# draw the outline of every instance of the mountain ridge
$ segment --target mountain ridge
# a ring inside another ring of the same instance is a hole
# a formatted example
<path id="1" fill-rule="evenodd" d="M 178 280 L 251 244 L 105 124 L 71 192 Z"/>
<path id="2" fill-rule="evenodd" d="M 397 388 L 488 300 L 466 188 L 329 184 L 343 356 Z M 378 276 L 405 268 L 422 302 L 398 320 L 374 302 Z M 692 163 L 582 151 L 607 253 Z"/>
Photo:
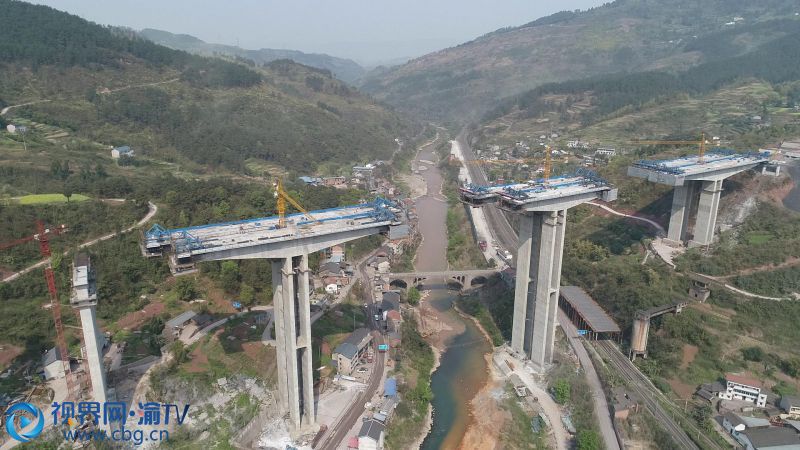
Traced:
<path id="1" fill-rule="evenodd" d="M 21 120 L 58 128 L 58 134 L 92 145 L 132 145 L 142 159 L 181 164 L 199 171 L 212 171 L 218 168 L 261 176 L 266 166 L 312 173 L 322 170 L 332 173 L 349 168 L 351 163 L 390 158 L 397 145 L 394 139 L 405 136 L 411 122 L 335 78 L 326 70 L 309 67 L 284 59 L 259 67 L 238 61 L 194 55 L 155 44 L 121 28 L 102 26 L 49 7 L 8 0 L 0 0 L 0 29 L 4 29 L 4 39 L 0 41 L 0 104 L 13 105 L 48 100 L 13 109 L 3 120 Z M 57 158 L 56 148 L 49 148 Z"/>
<path id="2" fill-rule="evenodd" d="M 754 4 L 741 0 L 704 0 L 700 2 L 685 0 L 618 0 L 602 6 L 579 12 L 562 12 L 515 27 L 503 28 L 456 46 L 416 58 L 401 66 L 373 71 L 364 77 L 361 88 L 377 98 L 404 110 L 435 120 L 464 123 L 477 118 L 499 100 L 547 83 L 613 73 L 633 72 L 652 69 L 681 70 L 703 62 L 709 55 L 686 47 L 695 40 L 714 33 L 735 31 L 728 37 L 735 44 L 727 50 L 741 54 L 766 41 L 783 36 L 780 30 L 754 29 L 758 24 L 778 19 L 794 18 L 800 7 L 788 0 L 767 0 Z"/>
<path id="3" fill-rule="evenodd" d="M 205 56 L 216 56 L 223 55 L 248 59 L 260 65 L 267 64 L 273 61 L 283 59 L 290 59 L 298 63 L 308 66 L 327 70 L 341 80 L 352 84 L 365 74 L 366 70 L 353 60 L 320 53 L 306 53 L 298 50 L 265 48 L 257 49 L 245 49 L 237 46 L 222 44 L 209 43 L 189 34 L 177 34 L 162 30 L 146 28 L 138 31 L 138 35 L 155 43 L 171 48 Z"/>

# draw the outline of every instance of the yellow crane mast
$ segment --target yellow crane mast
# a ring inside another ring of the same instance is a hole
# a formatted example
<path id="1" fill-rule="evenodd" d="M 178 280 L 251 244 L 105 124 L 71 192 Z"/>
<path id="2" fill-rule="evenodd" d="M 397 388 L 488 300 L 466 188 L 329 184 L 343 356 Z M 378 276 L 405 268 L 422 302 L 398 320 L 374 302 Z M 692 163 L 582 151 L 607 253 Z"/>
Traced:
<path id="1" fill-rule="evenodd" d="M 699 141 L 664 140 L 633 140 L 631 143 L 643 145 L 698 145 L 698 162 L 702 164 L 704 161 L 704 157 L 707 143 L 704 131 Z"/>
<path id="2" fill-rule="evenodd" d="M 281 178 L 277 178 L 273 183 L 274 191 L 274 196 L 276 199 L 277 205 L 276 207 L 279 219 L 278 226 L 280 228 L 286 228 L 286 223 L 285 219 L 286 211 L 286 203 L 289 202 L 293 207 L 306 216 L 309 220 L 316 221 L 316 219 L 284 190 Z"/>
<path id="3" fill-rule="evenodd" d="M 543 178 L 545 181 L 549 180 L 551 174 L 552 164 L 551 153 L 552 155 L 552 149 L 550 145 L 545 145 L 545 162 L 544 167 Z"/>

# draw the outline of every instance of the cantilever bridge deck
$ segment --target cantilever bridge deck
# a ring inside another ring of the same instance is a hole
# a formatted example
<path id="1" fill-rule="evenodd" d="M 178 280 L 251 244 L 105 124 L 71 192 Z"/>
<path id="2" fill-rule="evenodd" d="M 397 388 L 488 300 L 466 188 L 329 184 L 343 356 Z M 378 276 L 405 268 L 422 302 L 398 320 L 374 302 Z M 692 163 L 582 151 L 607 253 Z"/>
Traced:
<path id="1" fill-rule="evenodd" d="M 532 180 L 522 183 L 488 186 L 466 184 L 460 188 L 460 195 L 463 201 L 472 205 L 477 206 L 487 203 L 499 201 L 503 207 L 514 209 L 529 204 L 599 192 L 613 190 L 609 183 L 591 172 L 583 170 L 575 174 L 548 179 Z"/>
<path id="2" fill-rule="evenodd" d="M 733 171 L 768 162 L 770 156 L 768 152 L 757 153 L 753 152 L 745 153 L 740 153 L 730 150 L 715 150 L 704 155 L 702 162 L 699 155 L 693 155 L 667 160 L 641 160 L 632 164 L 628 171 L 628 175 L 666 184 L 682 184 L 682 179 L 702 179 L 703 175 L 719 172 Z"/>
<path id="3" fill-rule="evenodd" d="M 372 202 L 351 206 L 314 211 L 309 212 L 315 221 L 300 213 L 285 216 L 285 228 L 278 228 L 278 216 L 249 219 L 231 222 L 170 229 L 155 225 L 144 234 L 146 251 L 153 255 L 159 255 L 162 248 L 171 247 L 177 258 L 187 258 L 192 256 L 232 249 L 301 239 L 369 228 L 394 225 L 398 224 L 395 214 L 390 210 L 394 206 L 388 201 L 380 198 Z"/>

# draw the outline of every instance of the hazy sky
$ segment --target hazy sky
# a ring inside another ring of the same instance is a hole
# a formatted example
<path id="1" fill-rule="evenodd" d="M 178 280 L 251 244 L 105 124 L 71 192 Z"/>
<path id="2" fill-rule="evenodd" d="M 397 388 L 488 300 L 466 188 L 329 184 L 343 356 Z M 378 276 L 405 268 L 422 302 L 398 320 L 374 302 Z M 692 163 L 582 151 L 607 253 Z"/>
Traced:
<path id="1" fill-rule="evenodd" d="M 121 25 L 137 29 L 150 28 L 194 35 L 208 42 L 239 45 L 245 48 L 284 48 L 312 52 L 320 52 L 353 59 L 368 64 L 415 56 L 458 44 L 499 28 L 523 24 L 542 16 L 566 9 L 583 9 L 601 4 L 601 0 L 291 0 L 43 0 L 33 0 L 102 24 Z"/>

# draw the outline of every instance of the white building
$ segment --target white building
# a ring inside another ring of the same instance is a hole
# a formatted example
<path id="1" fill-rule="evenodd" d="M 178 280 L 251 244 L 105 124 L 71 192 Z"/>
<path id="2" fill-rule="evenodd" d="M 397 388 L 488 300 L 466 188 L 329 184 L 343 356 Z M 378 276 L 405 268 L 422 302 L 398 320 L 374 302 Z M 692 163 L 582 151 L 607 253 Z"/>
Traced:
<path id="1" fill-rule="evenodd" d="M 65 369 L 58 350 L 55 346 L 46 352 L 43 358 L 42 363 L 44 370 L 44 375 L 46 380 L 62 378 L 65 376 Z"/>
<path id="2" fill-rule="evenodd" d="M 780 401 L 779 405 L 782 410 L 787 414 L 794 417 L 800 416 L 800 397 L 783 395 Z"/>
<path id="3" fill-rule="evenodd" d="M 744 376 L 732 374 L 726 374 L 726 391 L 718 393 L 719 398 L 727 400 L 741 400 L 754 403 L 759 407 L 766 407 L 767 394 L 762 392 L 763 386 L 761 382 Z"/>
<path id="4" fill-rule="evenodd" d="M 122 156 L 133 157 L 135 153 L 129 146 L 124 146 L 120 147 L 116 147 L 112 149 L 111 153 L 112 159 L 118 159 Z"/>
<path id="5" fill-rule="evenodd" d="M 578 140 L 571 140 L 567 142 L 567 147 L 570 148 L 575 148 L 588 149 L 589 147 L 589 143 Z"/>
<path id="6" fill-rule="evenodd" d="M 722 426 L 745 450 L 800 450 L 800 434 L 792 427 L 775 427 L 771 425 L 768 419 L 742 416 L 727 412 L 722 418 Z"/>

